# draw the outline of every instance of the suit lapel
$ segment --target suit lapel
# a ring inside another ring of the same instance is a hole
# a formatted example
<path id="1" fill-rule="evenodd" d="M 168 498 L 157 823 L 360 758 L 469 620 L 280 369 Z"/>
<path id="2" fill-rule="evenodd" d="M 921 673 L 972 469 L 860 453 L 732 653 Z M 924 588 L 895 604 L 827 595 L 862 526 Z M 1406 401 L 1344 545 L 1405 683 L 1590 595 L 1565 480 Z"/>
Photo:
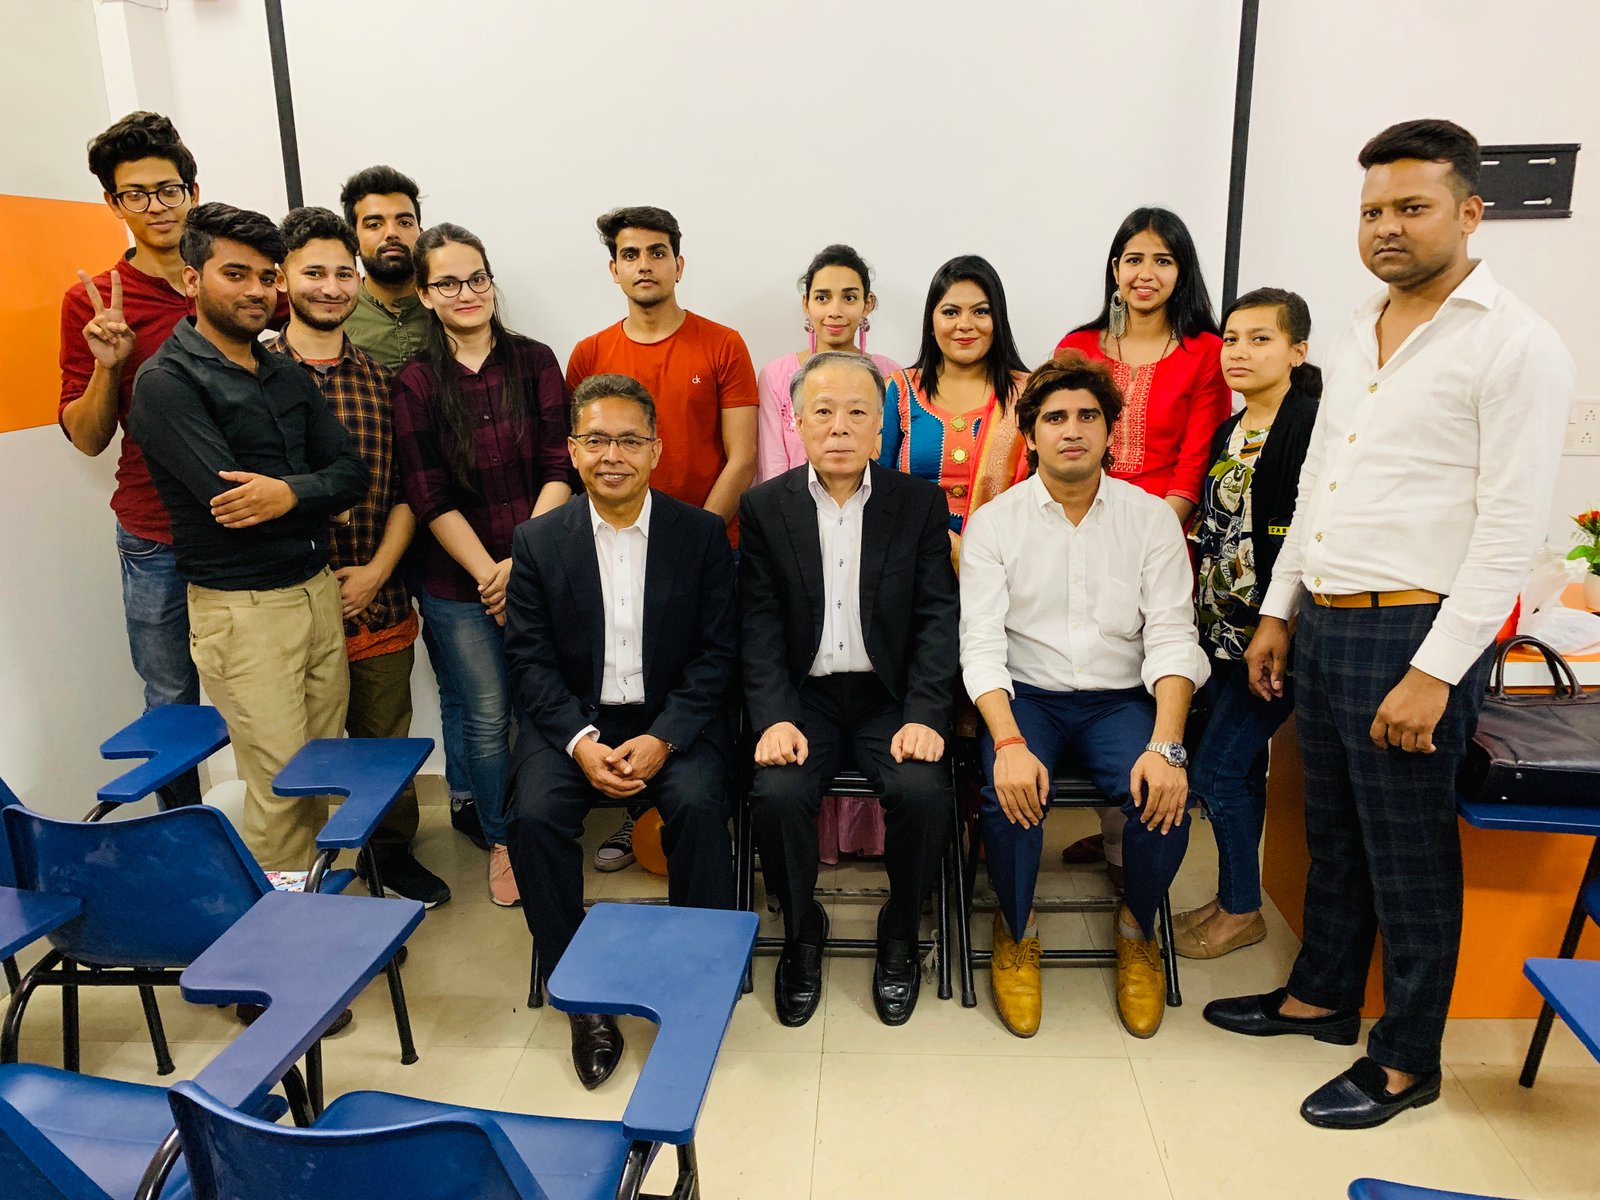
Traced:
<path id="1" fill-rule="evenodd" d="M 573 602 L 579 615 L 584 637 L 591 651 L 592 669 L 592 695 L 597 698 L 601 691 L 605 640 L 602 611 L 604 607 L 592 526 L 590 522 L 590 506 L 586 498 L 578 498 L 568 504 L 565 518 L 569 536 L 569 552 L 561 554 L 562 563 Z"/>
<path id="2" fill-rule="evenodd" d="M 901 496 L 892 472 L 871 464 L 868 469 L 873 489 L 864 507 L 860 567 L 860 602 L 862 635 L 864 639 L 871 628 L 878 583 L 888 556 Z"/>
<path id="3" fill-rule="evenodd" d="M 798 574 L 803 584 L 812 614 L 813 644 L 820 645 L 823 629 L 825 600 L 822 556 L 817 521 L 816 504 L 808 488 L 809 471 L 800 469 L 792 472 L 781 505 L 790 537 L 790 543 L 796 557 Z"/>
<path id="4" fill-rule="evenodd" d="M 679 516 L 672 506 L 664 503 L 662 495 L 655 495 L 652 500 L 649 534 L 647 538 L 642 655 L 645 692 L 649 694 L 652 675 L 652 662 L 671 591 L 671 578 L 675 572 L 691 570 L 690 565 L 678 561 L 678 532 Z"/>

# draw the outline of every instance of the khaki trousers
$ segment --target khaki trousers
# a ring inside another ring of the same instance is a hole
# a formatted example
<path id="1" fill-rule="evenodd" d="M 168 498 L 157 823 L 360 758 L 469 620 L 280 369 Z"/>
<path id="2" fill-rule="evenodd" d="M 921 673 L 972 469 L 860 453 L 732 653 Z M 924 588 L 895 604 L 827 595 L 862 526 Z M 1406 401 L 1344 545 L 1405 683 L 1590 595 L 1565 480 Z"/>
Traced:
<path id="1" fill-rule="evenodd" d="M 191 655 L 206 693 L 227 722 L 239 774 L 247 786 L 244 841 L 266 870 L 309 870 L 315 858 L 315 837 L 327 818 L 327 797 L 277 797 L 272 790 L 272 779 L 309 740 L 342 735 L 350 686 L 338 585 L 330 571 L 324 569 L 300 585 L 264 591 L 218 590 L 188 584 Z"/>
<path id="2" fill-rule="evenodd" d="M 403 738 L 408 736 L 413 713 L 410 680 L 414 664 L 414 645 L 391 653 L 349 662 L 350 691 L 346 729 L 351 738 Z M 419 822 L 418 802 L 414 784 L 409 782 L 374 833 L 371 842 L 375 849 L 393 848 L 407 849 L 417 833 Z"/>

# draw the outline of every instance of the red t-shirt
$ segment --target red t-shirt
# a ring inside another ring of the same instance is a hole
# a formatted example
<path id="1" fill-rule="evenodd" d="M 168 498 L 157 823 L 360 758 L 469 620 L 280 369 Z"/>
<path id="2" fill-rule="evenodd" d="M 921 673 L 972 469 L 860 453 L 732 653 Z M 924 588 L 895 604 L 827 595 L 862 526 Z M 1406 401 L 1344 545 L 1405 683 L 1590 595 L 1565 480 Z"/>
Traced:
<path id="1" fill-rule="evenodd" d="M 736 331 L 687 312 L 682 327 L 658 343 L 638 343 L 624 333 L 621 322 L 579 342 L 570 357 L 565 378 L 570 392 L 591 374 L 618 373 L 637 379 L 650 392 L 657 409 L 657 431 L 662 443 L 661 461 L 651 475 L 651 486 L 685 503 L 702 508 L 727 461 L 721 437 L 720 416 L 722 409 L 757 406 L 759 399 L 755 371 L 745 343 Z"/>
<path id="2" fill-rule="evenodd" d="M 126 423 L 138 369 L 171 334 L 179 320 L 194 313 L 193 301 L 173 289 L 165 278 L 148 275 L 124 258 L 115 265 L 122 287 L 124 317 L 134 334 L 134 348 L 120 375 L 117 418 L 123 434 L 110 505 L 123 527 L 136 536 L 170 545 L 172 541 L 169 518 L 160 500 L 139 447 L 127 433 Z M 66 405 L 83 394 L 96 365 L 82 332 L 94 313 L 81 281 L 68 288 L 62 301 L 59 361 L 62 380 L 58 422 Z M 110 297 L 110 267 L 93 280 L 104 302 Z"/>
<path id="3" fill-rule="evenodd" d="M 1108 363 L 1125 400 L 1123 410 L 1111 433 L 1110 446 L 1114 464 L 1108 473 L 1161 498 L 1176 494 L 1198 505 L 1203 477 L 1210 466 L 1210 440 L 1232 410 L 1232 394 L 1220 369 L 1221 338 L 1205 332 L 1183 340 L 1160 362 L 1132 368 L 1109 357 L 1100 350 L 1098 330 L 1085 330 L 1066 335 L 1055 349 L 1075 349 Z"/>

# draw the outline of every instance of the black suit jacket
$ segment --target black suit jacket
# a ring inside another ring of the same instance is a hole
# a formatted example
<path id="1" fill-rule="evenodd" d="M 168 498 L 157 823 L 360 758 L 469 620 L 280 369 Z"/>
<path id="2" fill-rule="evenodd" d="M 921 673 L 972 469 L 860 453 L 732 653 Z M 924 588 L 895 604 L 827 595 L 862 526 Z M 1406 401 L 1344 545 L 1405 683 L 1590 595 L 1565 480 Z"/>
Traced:
<path id="1" fill-rule="evenodd" d="M 941 488 L 927 481 L 871 463 L 871 493 L 863 512 L 860 578 L 860 607 L 865 647 L 876 674 L 903 707 L 903 721 L 924 724 L 948 736 L 958 668 L 958 594 L 950 557 L 948 506 Z M 741 552 L 740 572 L 742 652 L 746 705 L 757 733 L 782 720 L 800 724 L 799 687 L 813 664 L 823 635 L 825 598 L 816 506 L 808 487 L 809 467 L 800 466 L 745 493 L 740 508 Z"/>
<path id="2" fill-rule="evenodd" d="M 506 606 L 505 651 L 520 724 L 514 757 L 516 765 L 545 744 L 560 750 L 598 715 L 605 649 L 604 607 L 588 498 L 580 495 L 556 510 L 521 524 L 515 531 Z M 736 667 L 735 568 L 722 519 L 653 490 L 645 576 L 643 633 L 644 713 L 651 733 L 682 750 L 704 736 L 729 755 L 728 698 Z"/>

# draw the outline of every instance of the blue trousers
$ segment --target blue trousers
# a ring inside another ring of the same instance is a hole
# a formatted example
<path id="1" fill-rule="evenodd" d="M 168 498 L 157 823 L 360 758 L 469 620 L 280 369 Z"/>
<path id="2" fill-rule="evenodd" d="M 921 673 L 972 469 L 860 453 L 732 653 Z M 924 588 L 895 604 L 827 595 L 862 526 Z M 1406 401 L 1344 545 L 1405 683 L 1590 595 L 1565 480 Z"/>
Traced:
<path id="1" fill-rule="evenodd" d="M 1177 824 L 1166 834 L 1150 830 L 1138 820 L 1129 787 L 1129 774 L 1153 733 L 1155 709 L 1153 700 L 1143 688 L 1057 693 L 1016 681 L 1011 711 L 1032 753 L 1054 772 L 1069 761 L 1082 769 L 1113 805 L 1120 806 L 1127 819 L 1122 846 L 1126 884 L 1125 903 L 1147 937 L 1153 937 L 1159 906 L 1180 866 L 1188 843 L 1189 823 Z M 1043 847 L 1043 824 L 1026 829 L 1009 821 L 999 805 L 993 785 L 994 752 L 992 735 L 985 729 L 980 742 L 985 779 L 979 816 L 990 880 L 997 894 L 1000 910 L 1013 937 L 1021 936 L 1031 909 Z"/>

